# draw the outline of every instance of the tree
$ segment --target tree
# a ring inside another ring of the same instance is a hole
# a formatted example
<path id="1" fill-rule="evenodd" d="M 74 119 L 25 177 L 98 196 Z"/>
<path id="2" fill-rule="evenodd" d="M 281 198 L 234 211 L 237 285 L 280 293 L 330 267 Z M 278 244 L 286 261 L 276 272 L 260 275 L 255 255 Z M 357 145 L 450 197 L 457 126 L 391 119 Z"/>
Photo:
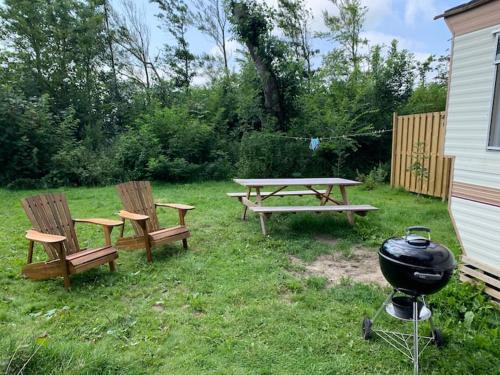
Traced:
<path id="1" fill-rule="evenodd" d="M 419 82 L 420 86 L 425 86 L 426 82 L 427 76 L 433 69 L 432 64 L 434 63 L 435 59 L 433 55 L 429 55 L 428 58 L 423 61 L 417 61 L 416 66 L 417 72 L 418 70 Z"/>
<path id="2" fill-rule="evenodd" d="M 41 0 L 6 0 L 0 11 L 0 17 L 2 24 L 2 38 L 6 47 L 11 51 L 11 68 L 17 71 L 17 77 L 21 79 L 14 84 L 20 88 L 26 97 L 39 97 L 46 93 L 50 98 L 50 105 L 53 112 L 58 113 L 72 106 L 75 110 L 80 123 L 78 135 L 93 134 L 98 138 L 100 133 L 97 129 L 102 126 L 103 117 L 101 107 L 110 94 L 108 83 L 104 77 L 108 67 L 102 64 L 106 57 L 105 24 L 104 7 L 95 1 L 61 0 L 48 2 Z"/>
<path id="3" fill-rule="evenodd" d="M 229 73 L 228 58 L 227 43 L 229 31 L 228 28 L 228 20 L 226 15 L 226 11 L 223 0 L 194 0 L 195 11 L 192 14 L 192 18 L 194 23 L 199 30 L 213 39 L 223 58 L 225 73 L 227 76 Z"/>
<path id="4" fill-rule="evenodd" d="M 105 30 L 106 34 L 106 41 L 109 51 L 110 62 L 112 74 L 113 86 L 113 91 L 114 97 L 117 101 L 120 97 L 118 86 L 118 80 L 117 75 L 116 60 L 114 46 L 114 32 L 111 28 L 111 15 L 112 9 L 109 0 L 105 0 L 104 3 Z"/>
<path id="5" fill-rule="evenodd" d="M 277 121 L 279 128 L 283 129 L 285 126 L 285 116 L 283 106 L 283 96 L 280 90 L 279 84 L 276 72 L 273 66 L 276 43 L 276 38 L 271 35 L 272 18 L 271 20 L 272 11 L 263 4 L 259 3 L 255 0 L 246 0 L 240 1 L 232 0 L 230 4 L 232 21 L 237 36 L 246 46 L 258 72 L 262 85 L 264 97 L 264 106 L 268 114 Z"/>
<path id="6" fill-rule="evenodd" d="M 331 15 L 326 11 L 323 12 L 324 21 L 329 30 L 328 32 L 320 33 L 319 36 L 334 41 L 338 43 L 346 60 L 350 67 L 351 71 L 355 73 L 359 71 L 360 65 L 364 57 L 359 49 L 367 44 L 367 40 L 361 36 L 365 19 L 367 8 L 361 5 L 360 0 L 330 0 L 337 9 L 339 14 L 337 15 Z"/>
<path id="7" fill-rule="evenodd" d="M 157 4 L 162 12 L 158 16 L 164 23 L 167 30 L 175 40 L 176 45 L 173 47 L 169 46 L 165 46 L 165 59 L 173 74 L 173 78 L 176 86 L 182 88 L 188 89 L 193 78 L 196 74 L 195 70 L 197 61 L 196 56 L 190 51 L 187 39 L 187 32 L 189 27 L 193 24 L 193 20 L 189 11 L 187 4 L 182 0 L 150 0 Z"/>
<path id="8" fill-rule="evenodd" d="M 307 9 L 304 0 L 279 0 L 277 16 L 278 25 L 289 40 L 293 48 L 298 59 L 303 61 L 305 63 L 308 79 L 312 74 L 312 58 L 320 51 L 312 49 L 311 42 L 310 22 L 312 18 L 311 9 Z"/>
<path id="9" fill-rule="evenodd" d="M 150 70 L 155 74 L 157 79 L 161 82 L 161 78 L 150 57 L 150 29 L 144 22 L 145 17 L 144 10 L 139 10 L 133 0 L 122 0 L 123 14 L 115 13 L 113 18 L 115 26 L 117 30 L 116 42 L 122 49 L 123 54 L 131 56 L 136 62 L 122 64 L 123 66 L 121 72 L 123 75 L 144 87 L 148 92 L 151 86 L 151 74 Z M 139 65 L 137 70 L 136 64 Z"/>

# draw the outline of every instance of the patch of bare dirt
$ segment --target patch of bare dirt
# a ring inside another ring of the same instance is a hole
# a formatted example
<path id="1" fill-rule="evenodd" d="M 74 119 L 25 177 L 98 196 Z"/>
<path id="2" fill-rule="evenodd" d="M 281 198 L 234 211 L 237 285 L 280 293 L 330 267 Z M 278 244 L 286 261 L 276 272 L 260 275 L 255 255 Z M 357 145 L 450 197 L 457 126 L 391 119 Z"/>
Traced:
<path id="1" fill-rule="evenodd" d="M 295 257 L 290 258 L 293 265 L 302 265 L 305 269 L 305 273 L 310 275 L 326 277 L 330 285 L 338 284 L 343 278 L 349 278 L 356 282 L 365 283 L 373 283 L 384 287 L 389 285 L 383 276 L 380 270 L 377 252 L 361 247 L 356 247 L 350 256 L 345 256 L 344 254 L 338 253 L 323 255 L 319 257 L 311 263 L 306 263 Z"/>
<path id="2" fill-rule="evenodd" d="M 339 241 L 339 240 L 328 235 L 319 234 L 314 237 L 317 241 L 327 245 L 329 245 L 333 247 L 337 245 Z"/>

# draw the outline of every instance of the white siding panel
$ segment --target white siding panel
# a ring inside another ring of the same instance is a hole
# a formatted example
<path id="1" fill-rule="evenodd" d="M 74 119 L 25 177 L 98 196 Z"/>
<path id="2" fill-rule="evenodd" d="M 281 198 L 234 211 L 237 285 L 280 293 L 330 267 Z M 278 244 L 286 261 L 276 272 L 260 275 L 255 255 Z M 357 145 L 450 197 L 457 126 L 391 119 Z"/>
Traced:
<path id="1" fill-rule="evenodd" d="M 458 198 L 451 198 L 451 207 L 454 219 L 467 255 L 472 258 L 492 266 L 496 268 L 500 269 L 500 207 L 491 206 Z"/>
<path id="2" fill-rule="evenodd" d="M 495 67 L 493 62 L 496 44 L 493 31 L 499 30 L 499 25 L 456 37 L 454 41 L 454 46 L 446 129 L 445 155 L 455 156 L 454 181 L 486 186 L 494 188 L 500 188 L 500 151 L 487 150 L 488 135 L 494 83 Z"/>

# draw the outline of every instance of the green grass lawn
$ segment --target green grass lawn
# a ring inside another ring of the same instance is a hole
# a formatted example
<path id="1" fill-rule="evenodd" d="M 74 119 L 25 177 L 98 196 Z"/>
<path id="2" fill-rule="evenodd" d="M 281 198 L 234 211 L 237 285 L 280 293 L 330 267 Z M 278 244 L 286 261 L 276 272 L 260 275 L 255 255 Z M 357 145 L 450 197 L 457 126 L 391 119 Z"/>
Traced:
<path id="1" fill-rule="evenodd" d="M 0 190 L 0 368 L 16 374 L 24 366 L 24 373 L 79 374 L 117 373 L 142 374 L 410 374 L 412 366 L 402 356 L 380 339 L 363 341 L 360 334 L 362 317 L 373 314 L 389 291 L 376 286 L 352 283 L 348 279 L 331 289 L 319 278 L 302 276 L 300 270 L 289 261 L 292 255 L 309 262 L 321 254 L 342 251 L 347 254 L 352 245 L 363 244 L 374 250 L 387 237 L 402 234 L 406 226 L 418 224 L 432 227 L 434 240 L 446 245 L 458 256 L 459 247 L 444 203 L 439 200 L 417 196 L 383 187 L 372 191 L 350 188 L 352 204 L 367 203 L 381 208 L 349 227 L 343 214 L 305 214 L 273 216 L 269 222 L 270 237 L 262 237 L 257 218 L 251 214 L 247 223 L 240 220 L 241 207 L 237 200 L 228 199 L 224 192 L 240 190 L 233 183 L 194 183 L 182 185 L 154 184 L 156 200 L 191 204 L 197 207 L 186 218 L 192 232 L 189 251 L 183 251 L 180 243 L 154 250 L 154 262 L 147 265 L 145 251 L 121 252 L 117 272 L 113 274 L 105 267 L 72 277 L 72 290 L 66 293 L 61 279 L 36 282 L 23 279 L 20 274 L 28 252 L 24 232 L 30 225 L 19 203 L 21 198 L 38 192 Z M 435 322 L 445 333 L 448 345 L 441 349 L 429 346 L 421 360 L 422 374 L 498 374 L 500 367 L 499 312 L 475 289 L 459 283 L 455 278 L 446 289 L 429 299 L 435 308 Z M 65 189 L 73 217 L 114 217 L 121 206 L 114 187 Z M 81 246 L 97 246 L 103 242 L 101 227 L 79 224 L 77 230 Z M 176 223 L 176 211 L 159 210 L 160 221 L 165 225 Z M 339 240 L 337 248 L 315 240 L 318 234 L 331 236 Z M 382 323 L 392 328 L 409 330 L 410 326 L 387 319 Z M 44 259 L 42 247 L 35 248 L 38 259 Z M 316 198 L 294 198 L 314 202 Z M 274 198 L 282 203 L 294 200 Z"/>

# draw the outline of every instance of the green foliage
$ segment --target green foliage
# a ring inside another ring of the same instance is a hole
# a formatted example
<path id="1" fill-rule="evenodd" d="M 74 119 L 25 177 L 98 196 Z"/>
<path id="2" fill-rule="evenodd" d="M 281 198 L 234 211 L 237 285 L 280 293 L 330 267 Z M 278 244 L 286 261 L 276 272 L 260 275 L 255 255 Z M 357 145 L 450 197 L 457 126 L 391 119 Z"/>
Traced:
<path id="1" fill-rule="evenodd" d="M 114 150 L 114 155 L 117 171 L 120 171 L 120 179 L 124 181 L 131 180 L 139 180 L 149 178 L 148 167 L 150 161 L 161 153 L 161 147 L 160 142 L 152 132 L 148 125 L 132 129 L 120 136 L 116 143 Z"/>
<path id="2" fill-rule="evenodd" d="M 446 86 L 436 83 L 430 83 L 429 85 L 419 86 L 412 94 L 405 105 L 404 104 L 398 112 L 401 114 L 406 114 L 445 111 L 447 90 Z"/>
<path id="3" fill-rule="evenodd" d="M 271 175 L 274 177 L 287 177 L 291 176 L 298 177 L 303 176 L 308 161 L 311 157 L 311 153 L 308 149 L 308 145 L 304 142 L 291 140 L 274 136 L 280 134 L 269 133 L 254 132 L 245 134 L 241 141 L 240 148 L 240 156 L 237 167 L 239 177 L 252 178 L 263 178 Z"/>
<path id="4" fill-rule="evenodd" d="M 0 92 L 0 138 L 0 162 L 2 166 L 0 170 L 0 183 L 5 184 L 12 183 L 14 187 L 20 183 L 16 180 L 22 181 L 21 185 L 29 185 L 30 180 L 34 186 L 39 179 L 47 173 L 50 168 L 51 158 L 56 149 L 56 144 L 57 139 L 53 131 L 55 124 L 54 118 L 50 111 L 49 100 L 48 96 L 43 96 L 39 99 L 29 100 L 25 99 L 23 95 L 15 91 L 8 86 L 2 85 Z"/>
<path id="5" fill-rule="evenodd" d="M 337 42 L 342 47 L 335 51 L 338 52 L 345 63 L 346 61 L 350 69 L 356 76 L 359 71 L 360 65 L 364 56 L 360 53 L 360 48 L 368 44 L 368 40 L 362 37 L 362 33 L 367 12 L 367 8 L 361 5 L 361 0 L 330 0 L 338 11 L 338 15 L 331 15 L 325 10 L 323 14 L 324 21 L 329 31 L 324 33 L 320 33 L 320 36 Z"/>
<path id="6" fill-rule="evenodd" d="M 430 159 L 430 156 L 426 150 L 426 146 L 425 142 L 418 141 L 414 144 L 413 151 L 411 155 L 411 164 L 407 170 L 415 176 L 417 181 L 422 181 L 427 179 L 429 175 L 429 171 L 425 166 L 425 160 Z"/>
<path id="7" fill-rule="evenodd" d="M 385 164 L 379 163 L 378 166 L 374 167 L 368 174 L 364 174 L 357 171 L 357 181 L 363 182 L 363 188 L 366 190 L 371 190 L 375 189 L 379 185 L 385 183 L 390 172 L 390 164 Z"/>
<path id="8" fill-rule="evenodd" d="M 162 12 L 158 16 L 164 23 L 167 30 L 176 42 L 175 46 L 165 45 L 165 59 L 168 66 L 173 72 L 173 79 L 175 87 L 185 88 L 189 87 L 194 76 L 197 63 L 196 56 L 189 50 L 189 43 L 186 35 L 189 27 L 193 22 L 188 6 L 183 0 L 151 0 L 156 3 Z"/>
<path id="9" fill-rule="evenodd" d="M 367 52 L 362 31 L 367 10 L 359 0 L 331 0 L 339 12 L 323 17 L 329 33 L 322 35 L 335 42 L 320 64 L 311 63 L 316 53 L 311 46 L 311 13 L 303 0 L 279 0 L 276 8 L 256 0 L 211 1 L 156 0 L 163 23 L 171 37 L 161 54 L 151 59 L 150 32 L 133 2 L 113 10 L 112 2 L 88 0 L 23 1 L 5 0 L 0 10 L 0 37 L 3 48 L 0 52 L 0 164 L 0 185 L 15 188 L 58 186 L 104 185 L 130 179 L 151 179 L 173 181 L 227 178 L 233 176 L 354 176 L 356 169 L 370 177 L 373 167 L 390 159 L 391 135 L 365 136 L 366 132 L 389 128 L 393 112 L 442 110 L 445 100 L 445 56 L 417 63 L 410 52 L 399 48 L 395 40 L 389 47 L 376 46 Z M 214 57 L 204 59 L 205 65 L 190 51 L 189 38 L 191 27 L 197 27 L 214 41 L 226 61 L 218 65 Z M 236 61 L 240 67 L 232 72 L 228 70 L 226 43 L 232 36 L 246 46 Z M 314 152 L 307 149 L 310 136 L 323 138 L 320 147 Z M 194 77 L 202 72 L 210 78 L 204 87 L 192 85 Z M 299 141 L 269 136 L 276 132 L 283 136 L 305 138 Z M 428 82 L 431 72 L 437 73 L 433 82 Z M 420 85 L 414 88 L 418 76 Z"/>

